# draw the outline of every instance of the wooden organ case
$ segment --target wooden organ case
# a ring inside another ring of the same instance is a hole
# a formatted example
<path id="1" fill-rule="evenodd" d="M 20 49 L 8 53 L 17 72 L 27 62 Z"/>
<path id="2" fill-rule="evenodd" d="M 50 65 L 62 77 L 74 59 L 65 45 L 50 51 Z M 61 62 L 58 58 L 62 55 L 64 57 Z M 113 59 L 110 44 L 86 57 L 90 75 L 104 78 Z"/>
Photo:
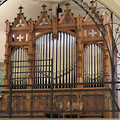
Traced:
<path id="1" fill-rule="evenodd" d="M 57 113 L 60 118 L 62 115 L 67 116 L 66 111 L 72 110 L 72 114 L 76 111 L 80 111 L 80 117 L 90 114 L 94 116 L 94 114 L 98 114 L 102 117 L 111 117 L 111 113 L 107 112 L 102 112 L 102 110 L 106 110 L 111 109 L 111 103 L 109 97 L 111 96 L 109 91 L 104 91 L 104 89 L 111 89 L 111 86 L 107 84 L 104 84 L 104 82 L 108 82 L 111 78 L 110 74 L 111 74 L 110 60 L 106 44 L 99 30 L 96 25 L 91 18 L 87 14 L 84 19 L 79 15 L 75 18 L 72 13 L 70 9 L 70 5 L 66 3 L 66 9 L 63 15 L 60 20 L 56 17 L 52 17 L 52 21 L 48 16 L 45 5 L 42 6 L 43 10 L 36 22 L 31 19 L 27 22 L 22 11 L 22 7 L 19 8 L 20 10 L 15 21 L 11 24 L 7 19 L 6 24 L 6 33 L 5 56 L 5 68 L 4 85 L 8 85 L 11 87 L 6 87 L 2 90 L 3 92 L 3 99 L 6 99 L 10 97 L 9 91 L 12 91 L 11 103 L 12 115 L 15 116 L 18 114 L 22 116 L 30 116 L 32 111 L 33 116 L 41 116 L 45 117 L 53 107 L 53 113 Z M 103 13 L 103 20 L 99 15 L 96 10 L 93 3 L 89 13 L 95 20 L 100 27 L 101 30 L 104 31 L 104 35 L 107 41 L 109 47 L 111 47 L 111 43 L 109 41 L 112 39 L 110 25 L 106 25 L 105 29 L 102 25 L 107 23 L 107 13 Z M 9 99 L 8 101 L 4 101 L 4 105 L 2 107 L 3 110 L 9 110 Z M 51 96 L 51 84 L 53 93 Z M 51 106 L 51 97 L 52 95 L 52 102 L 53 106 Z M 103 89 L 103 91 L 96 91 L 99 89 Z M 72 102 L 69 101 L 70 97 Z M 31 103 L 31 98 L 32 100 L 32 106 Z M 117 54 L 117 48 L 116 51 Z"/>

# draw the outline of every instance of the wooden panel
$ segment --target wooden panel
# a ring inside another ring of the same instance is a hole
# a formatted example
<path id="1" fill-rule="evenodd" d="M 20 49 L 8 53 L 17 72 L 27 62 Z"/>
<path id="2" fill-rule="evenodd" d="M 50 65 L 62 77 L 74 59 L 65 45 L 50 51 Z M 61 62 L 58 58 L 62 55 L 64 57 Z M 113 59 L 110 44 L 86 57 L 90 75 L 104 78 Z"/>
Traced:
<path id="1" fill-rule="evenodd" d="M 95 110 L 100 111 L 104 110 L 104 99 L 103 95 L 91 95 L 87 94 L 89 95 L 83 95 L 83 107 L 84 105 L 83 110 L 88 111 L 97 111 Z M 101 113 L 99 112 L 84 112 L 86 113 L 90 113 L 88 114 L 93 113 Z"/>

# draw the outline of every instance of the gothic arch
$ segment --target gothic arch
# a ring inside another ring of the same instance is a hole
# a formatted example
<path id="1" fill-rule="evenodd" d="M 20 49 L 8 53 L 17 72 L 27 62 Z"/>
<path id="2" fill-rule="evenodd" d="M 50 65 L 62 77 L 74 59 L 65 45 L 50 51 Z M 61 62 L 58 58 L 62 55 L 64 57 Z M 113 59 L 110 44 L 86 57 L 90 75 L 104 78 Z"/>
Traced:
<path id="1" fill-rule="evenodd" d="M 15 47 L 11 52 L 11 57 L 17 49 L 21 48 L 22 49 L 28 54 L 28 48 L 22 47 Z"/>
<path id="2" fill-rule="evenodd" d="M 91 44 L 95 44 L 100 47 L 103 52 L 103 47 L 105 47 L 100 44 L 101 43 L 95 42 L 91 42 L 86 45 L 85 46 L 83 51 L 88 48 Z M 103 43 L 102 42 L 102 44 L 103 44 Z"/>

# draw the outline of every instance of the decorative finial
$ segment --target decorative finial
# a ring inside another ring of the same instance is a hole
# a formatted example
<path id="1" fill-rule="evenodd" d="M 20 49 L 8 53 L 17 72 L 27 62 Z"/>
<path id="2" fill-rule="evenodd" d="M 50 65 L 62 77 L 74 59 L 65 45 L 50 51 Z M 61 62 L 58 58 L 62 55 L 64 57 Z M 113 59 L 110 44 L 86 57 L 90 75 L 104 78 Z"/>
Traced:
<path id="1" fill-rule="evenodd" d="M 44 12 L 46 12 L 46 7 L 48 7 L 44 4 L 42 5 L 43 11 Z"/>
<path id="2" fill-rule="evenodd" d="M 95 1 L 93 0 L 89 3 L 91 3 L 91 7 L 94 8 Z"/>
<path id="3" fill-rule="evenodd" d="M 66 4 L 66 10 L 70 10 L 70 3 L 66 3 L 65 6 Z"/>
<path id="4" fill-rule="evenodd" d="M 43 8 L 47 7 L 44 3 L 42 6 Z"/>
<path id="5" fill-rule="evenodd" d="M 71 4 L 69 3 L 64 4 L 67 6 L 68 6 Z"/>
<path id="6" fill-rule="evenodd" d="M 21 4 L 19 8 L 17 8 L 21 11 L 19 12 L 22 13 L 23 6 L 22 8 Z"/>

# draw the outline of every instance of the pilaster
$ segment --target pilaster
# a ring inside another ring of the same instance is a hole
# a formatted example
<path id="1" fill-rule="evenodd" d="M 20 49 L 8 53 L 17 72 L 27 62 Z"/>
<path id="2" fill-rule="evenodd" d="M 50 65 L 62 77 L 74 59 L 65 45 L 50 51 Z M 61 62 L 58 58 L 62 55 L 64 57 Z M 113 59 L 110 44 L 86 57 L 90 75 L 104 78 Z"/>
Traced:
<path id="1" fill-rule="evenodd" d="M 110 63 L 111 65 L 110 61 L 108 49 L 105 42 L 104 43 L 104 82 L 109 82 L 110 80 Z M 109 48 L 108 40 L 109 40 L 107 32 L 105 32 L 105 38 L 108 45 Z M 109 84 L 105 84 L 105 87 L 109 87 Z"/>
<path id="2" fill-rule="evenodd" d="M 28 51 L 28 67 L 29 65 L 28 70 L 28 79 L 29 77 L 28 82 L 29 85 L 33 85 L 34 83 L 34 66 L 33 68 L 34 64 L 34 43 L 33 39 L 34 41 L 33 27 L 33 20 L 31 19 L 30 18 L 29 23 L 30 21 L 29 28 L 28 40 L 29 38 L 28 42 L 29 40 Z M 29 86 L 27 87 L 32 89 L 32 86 Z"/>
<path id="3" fill-rule="evenodd" d="M 83 36 L 82 21 L 82 19 L 80 15 L 77 17 L 77 36 L 76 51 L 76 55 L 77 59 L 76 57 L 77 61 L 76 60 L 77 64 L 77 68 L 76 66 L 77 76 L 77 83 L 83 83 L 83 41 L 82 43 Z M 83 85 L 79 85 L 76 87 L 83 87 Z"/>

